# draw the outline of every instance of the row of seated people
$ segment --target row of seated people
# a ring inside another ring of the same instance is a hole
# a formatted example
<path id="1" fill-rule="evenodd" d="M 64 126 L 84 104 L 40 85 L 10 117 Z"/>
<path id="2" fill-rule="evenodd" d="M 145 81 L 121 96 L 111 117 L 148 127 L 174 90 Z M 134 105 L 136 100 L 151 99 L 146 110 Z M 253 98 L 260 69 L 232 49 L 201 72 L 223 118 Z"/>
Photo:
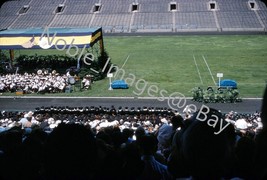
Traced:
<path id="1" fill-rule="evenodd" d="M 40 94 L 49 93 L 58 93 L 65 92 L 66 89 L 70 89 L 72 85 L 76 83 L 76 79 L 68 73 L 60 75 L 60 74 L 55 72 L 47 73 L 39 72 L 35 73 L 13 74 L 0 75 L 0 91 L 1 93 L 6 92 L 14 92 L 21 91 L 25 94 L 36 93 L 42 93 Z M 82 85 L 84 89 L 90 89 L 91 85 L 91 77 L 89 76 L 85 76 L 82 81 Z"/>
<path id="2" fill-rule="evenodd" d="M 179 113 L 170 109 L 166 108 L 154 107 L 132 107 L 130 108 L 126 107 L 122 108 L 121 106 L 116 109 L 113 105 L 109 108 L 100 106 L 82 107 L 68 107 L 70 106 L 62 107 L 51 106 L 49 107 L 40 107 L 36 108 L 34 112 L 30 111 L 29 113 L 23 112 L 8 112 L 2 111 L 0 115 L 0 127 L 4 130 L 14 126 L 25 116 L 30 114 L 32 118 L 31 124 L 43 127 L 42 128 L 50 131 L 52 129 L 49 127 L 56 127 L 60 123 L 77 123 L 86 125 L 90 125 L 92 129 L 97 128 L 111 126 L 121 126 L 121 128 L 128 128 L 135 129 L 139 126 L 149 127 L 150 131 L 156 131 L 161 124 L 169 121 L 171 117 Z M 260 116 L 260 112 L 256 112 L 251 114 L 247 113 L 243 113 L 243 114 L 231 111 L 230 113 L 222 114 L 225 121 L 233 125 L 237 131 L 240 130 L 246 130 L 246 132 L 254 135 L 261 131 L 263 127 Z M 185 111 L 184 110 L 183 117 L 184 119 L 188 119 L 193 115 Z"/>
<path id="3" fill-rule="evenodd" d="M 123 115 L 146 114 L 155 114 L 157 115 L 162 114 L 169 115 L 173 115 L 178 112 L 166 107 L 149 107 L 145 106 L 141 107 L 127 107 L 129 106 L 124 107 L 120 106 L 117 109 L 113 104 L 111 107 L 97 106 L 76 107 L 64 106 L 53 106 L 47 107 L 41 106 L 43 107 L 38 107 L 35 109 L 35 113 L 41 113 L 39 114 L 48 113 L 55 114 L 53 113 L 68 114 L 80 114 L 84 113 L 101 114 L 105 114 L 114 115 L 119 114 Z"/>
<path id="4" fill-rule="evenodd" d="M 232 112 L 223 115 L 218 111 L 212 108 L 206 115 L 206 119 L 214 119 L 215 114 L 222 122 L 210 124 L 198 119 L 198 112 L 191 114 L 161 113 L 157 114 L 153 113 L 121 114 L 112 106 L 113 113 L 81 113 L 77 107 L 75 113 L 68 113 L 56 112 L 53 106 L 52 113 L 48 112 L 40 113 L 40 111 L 16 113 L 2 112 L 0 123 L 3 128 L 0 134 L 0 169 L 6 173 L 1 174 L 1 179 L 103 179 L 213 179 L 230 179 L 234 178 L 247 179 L 266 179 L 267 162 L 266 127 L 266 100 L 261 113 L 247 114 L 240 114 Z M 215 134 L 221 127 L 225 129 L 219 134 Z M 236 123 L 241 119 L 246 119 L 241 123 Z"/>

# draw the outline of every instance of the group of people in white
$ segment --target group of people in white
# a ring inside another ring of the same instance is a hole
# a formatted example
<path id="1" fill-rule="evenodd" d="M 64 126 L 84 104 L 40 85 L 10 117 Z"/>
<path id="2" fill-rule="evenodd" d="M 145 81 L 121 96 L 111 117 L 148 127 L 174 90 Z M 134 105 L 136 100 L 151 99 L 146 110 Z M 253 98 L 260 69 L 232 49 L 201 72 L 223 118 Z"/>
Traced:
<path id="1" fill-rule="evenodd" d="M 27 94 L 32 93 L 46 93 L 63 92 L 65 88 L 68 84 L 68 76 L 66 75 L 61 75 L 57 73 L 49 73 L 47 74 L 38 72 L 36 73 L 12 74 L 0 75 L 0 92 L 11 92 L 22 91 Z"/>
<path id="2" fill-rule="evenodd" d="M 70 85 L 72 85 L 76 83 L 76 78 L 67 73 L 62 75 L 53 71 L 50 73 L 45 72 L 45 73 L 39 70 L 38 69 L 37 73 L 32 73 L 16 74 L 18 73 L 10 74 L 0 75 L 0 93 L 7 92 L 12 92 L 23 91 L 24 94 L 39 93 L 57 93 L 64 92 L 66 87 Z M 81 85 L 83 89 L 91 89 L 91 84 L 92 80 L 90 75 L 86 75 L 82 80 Z"/>

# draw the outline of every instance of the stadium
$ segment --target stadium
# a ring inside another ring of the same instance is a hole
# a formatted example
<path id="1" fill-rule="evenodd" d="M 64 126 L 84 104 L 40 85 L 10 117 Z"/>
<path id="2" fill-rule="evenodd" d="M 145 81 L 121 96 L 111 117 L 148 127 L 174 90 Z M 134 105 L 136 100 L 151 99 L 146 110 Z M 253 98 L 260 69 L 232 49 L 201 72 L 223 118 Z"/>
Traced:
<path id="1" fill-rule="evenodd" d="M 266 2 L 258 0 L 7 0 L 0 3 L 0 111 L 0 168 L 7 173 L 0 175 L 1 179 L 174 179 L 267 179 L 266 126 L 267 40 L 267 9 Z"/>

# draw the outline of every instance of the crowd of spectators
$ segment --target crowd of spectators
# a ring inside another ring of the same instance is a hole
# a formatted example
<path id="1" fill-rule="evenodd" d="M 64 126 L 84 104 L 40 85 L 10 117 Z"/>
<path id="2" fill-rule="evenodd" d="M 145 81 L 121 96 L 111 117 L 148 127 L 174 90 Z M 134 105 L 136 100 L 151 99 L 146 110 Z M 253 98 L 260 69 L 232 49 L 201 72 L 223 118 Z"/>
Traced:
<path id="1" fill-rule="evenodd" d="M 148 107 L 139 108 L 94 107 L 41 107 L 29 112 L 8 112 L 2 111 L 0 117 L 0 168 L 4 173 L 0 175 L 2 179 L 114 179 L 206 179 L 230 179 L 234 178 L 245 179 L 266 179 L 266 130 L 264 125 L 266 118 L 266 101 L 261 113 L 257 112 L 250 114 L 241 114 L 233 112 L 222 114 L 217 110 L 211 108 L 206 115 L 207 119 L 214 120 L 214 116 L 224 120 L 218 123 L 199 121 L 196 117 L 198 112 L 191 114 L 187 112 L 180 114 L 169 109 Z M 226 127 L 219 135 L 213 133 L 222 127 Z M 226 126 L 226 122 L 231 125 Z"/>

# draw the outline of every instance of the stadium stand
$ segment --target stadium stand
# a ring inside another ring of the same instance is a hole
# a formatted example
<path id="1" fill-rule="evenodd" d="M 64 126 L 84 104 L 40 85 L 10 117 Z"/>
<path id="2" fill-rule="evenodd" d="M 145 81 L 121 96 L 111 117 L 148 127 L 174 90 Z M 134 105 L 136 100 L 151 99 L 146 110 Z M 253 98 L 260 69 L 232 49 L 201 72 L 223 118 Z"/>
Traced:
<path id="1" fill-rule="evenodd" d="M 25 28 L 34 27 L 44 27 L 48 25 L 52 20 L 53 19 L 53 15 L 22 15 L 24 16 L 19 16 L 16 20 L 16 22 L 12 24 L 10 28 L 15 29 Z"/>
<path id="2" fill-rule="evenodd" d="M 187 1 L 181 0 L 183 1 L 178 1 L 179 6 L 179 10 L 182 12 L 191 12 L 206 11 L 208 10 L 207 1 Z"/>
<path id="3" fill-rule="evenodd" d="M 16 20 L 17 16 L 13 15 L 14 16 L 5 16 L 7 17 L 3 16 L 0 16 L 0 22 L 1 20 L 0 29 L 5 29 L 11 25 L 13 21 L 14 22 Z"/>
<path id="4" fill-rule="evenodd" d="M 136 15 L 135 13 L 135 18 L 133 24 L 133 25 L 137 27 L 137 31 L 140 32 L 144 32 L 156 30 L 163 28 L 164 30 L 164 24 L 167 29 L 167 31 L 171 31 L 172 19 L 172 14 L 170 13 L 157 13 L 157 16 L 155 16 L 155 13 L 137 13 Z"/>
<path id="5" fill-rule="evenodd" d="M 203 31 L 206 31 L 211 30 L 216 31 L 216 25 L 213 14 L 212 12 L 183 12 L 185 13 L 180 12 L 175 14 L 176 16 L 175 21 L 176 19 L 176 29 L 177 31 L 182 30 L 196 30 L 203 29 Z"/>
<path id="6" fill-rule="evenodd" d="M 115 30 L 120 32 L 123 31 L 124 28 L 126 32 L 129 27 L 128 27 L 130 23 L 131 15 L 126 13 L 127 14 L 103 14 L 97 13 L 99 14 L 95 14 L 94 21 L 93 19 L 92 27 L 97 27 L 102 26 L 104 30 L 105 29 L 107 29 L 104 27 L 108 27 L 112 26 L 114 29 Z"/>
<path id="7" fill-rule="evenodd" d="M 232 1 L 234 0 L 229 1 L 226 3 L 225 1 L 221 0 L 216 0 L 216 1 L 218 4 L 219 10 L 222 11 L 248 11 L 249 9 L 247 1 L 248 2 L 249 1 L 240 0 L 236 0 Z"/>
<path id="8" fill-rule="evenodd" d="M 87 14 L 92 12 L 93 6 L 95 3 L 99 3 L 98 2 L 97 0 L 85 1 L 79 1 L 67 0 L 65 3 L 66 6 L 64 11 L 63 14 Z"/>
<path id="9" fill-rule="evenodd" d="M 220 22 L 221 27 L 223 28 L 234 29 L 239 30 L 241 27 L 244 30 L 248 29 L 247 30 L 255 28 L 262 28 L 262 27 L 259 21 L 257 21 L 257 18 L 254 12 L 219 12 L 217 15 Z"/>
<path id="10" fill-rule="evenodd" d="M 11 2 L 7 2 L 3 4 L 1 8 L 0 15 L 2 17 L 6 17 L 14 15 L 17 15 L 17 12 L 22 8 L 24 4 L 20 2 L 19 3 L 15 1 L 9 1 Z"/>
<path id="11" fill-rule="evenodd" d="M 135 1 L 127 0 L 117 0 L 113 1 L 103 0 L 80 0 L 76 1 L 72 0 L 58 0 L 54 1 L 50 0 L 47 1 L 39 0 L 32 1 L 28 0 L 16 0 L 5 2 L 0 9 L 1 29 L 7 29 L 35 27 L 42 27 L 46 26 L 53 27 L 103 27 L 103 31 L 107 33 L 111 33 L 150 32 L 188 32 L 192 31 L 199 32 L 228 32 L 235 31 L 246 32 L 250 31 L 255 32 L 267 32 L 267 9 L 265 4 L 258 0 L 217 0 L 213 1 L 205 0 L 179 0 L 175 1 L 163 0 L 139 0 Z"/>
<path id="12" fill-rule="evenodd" d="M 114 2 L 115 1 L 105 0 L 101 0 L 101 13 L 106 14 L 114 14 L 129 13 L 130 11 L 131 6 L 130 8 L 130 6 L 133 1 L 131 0 L 117 0 Z"/>
<path id="13" fill-rule="evenodd" d="M 92 18 L 92 14 L 71 14 L 65 15 L 67 14 L 61 14 L 56 16 L 53 21 L 50 25 L 50 27 L 89 27 L 91 18 Z"/>
<path id="14" fill-rule="evenodd" d="M 266 29 L 267 25 L 267 11 L 265 11 L 259 10 L 258 13 L 260 17 L 261 18 L 263 23 Z"/>
<path id="15" fill-rule="evenodd" d="M 164 13 L 168 12 L 168 2 L 161 3 L 163 2 L 161 1 L 149 1 L 141 0 L 143 1 L 138 1 L 140 5 L 140 12 L 149 13 L 155 13 L 159 12 L 163 13 L 164 11 Z"/>

